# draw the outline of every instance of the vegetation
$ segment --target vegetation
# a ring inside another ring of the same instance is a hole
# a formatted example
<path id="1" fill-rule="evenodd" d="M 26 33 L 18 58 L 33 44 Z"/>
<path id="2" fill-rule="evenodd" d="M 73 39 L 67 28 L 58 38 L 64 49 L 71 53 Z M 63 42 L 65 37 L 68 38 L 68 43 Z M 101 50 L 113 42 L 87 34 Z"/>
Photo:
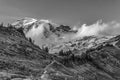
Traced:
<path id="1" fill-rule="evenodd" d="M 48 53 L 49 53 L 49 48 L 46 46 L 42 46 L 42 50 Z"/>

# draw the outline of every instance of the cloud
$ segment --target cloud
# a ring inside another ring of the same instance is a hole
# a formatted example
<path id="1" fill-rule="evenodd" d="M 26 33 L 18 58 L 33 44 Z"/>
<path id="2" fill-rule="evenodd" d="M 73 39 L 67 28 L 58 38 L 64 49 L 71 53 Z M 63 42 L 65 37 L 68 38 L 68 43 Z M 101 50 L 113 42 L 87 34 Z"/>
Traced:
<path id="1" fill-rule="evenodd" d="M 94 36 L 92 35 L 99 36 L 109 36 L 116 35 L 120 34 L 120 23 L 115 21 L 110 22 L 106 23 L 103 23 L 102 20 L 97 21 L 96 23 L 89 25 L 85 24 L 81 25 L 82 24 L 74 26 L 72 30 L 78 31 L 75 33 L 68 33 L 61 36 L 63 36 L 61 40 L 62 40 L 62 39 L 67 41 L 68 40 L 69 40 L 81 37 L 88 36 Z M 41 23 L 37 24 L 34 24 L 32 28 L 26 33 L 26 37 L 30 37 L 34 40 L 36 41 L 34 42 L 40 42 L 42 37 L 44 36 L 44 30 L 45 32 L 47 28 L 49 31 L 49 25 L 45 23 L 48 23 L 48 21 L 41 20 Z M 55 38 L 57 38 L 56 36 Z"/>
<path id="2" fill-rule="evenodd" d="M 36 25 L 33 26 L 31 30 L 30 28 L 30 31 L 26 33 L 26 36 L 29 37 L 38 37 L 39 36 L 43 33 L 44 29 L 44 25 L 46 24 L 43 23 L 41 24 L 36 28 Z"/>
<path id="3" fill-rule="evenodd" d="M 84 24 L 81 26 L 80 27 L 79 29 L 78 27 L 78 31 L 75 35 L 75 37 L 91 36 L 93 35 L 98 36 L 107 36 L 116 35 L 120 34 L 120 23 L 119 23 L 115 21 L 110 22 L 106 23 L 103 23 L 102 20 L 100 20 L 95 23 L 91 25 Z"/>

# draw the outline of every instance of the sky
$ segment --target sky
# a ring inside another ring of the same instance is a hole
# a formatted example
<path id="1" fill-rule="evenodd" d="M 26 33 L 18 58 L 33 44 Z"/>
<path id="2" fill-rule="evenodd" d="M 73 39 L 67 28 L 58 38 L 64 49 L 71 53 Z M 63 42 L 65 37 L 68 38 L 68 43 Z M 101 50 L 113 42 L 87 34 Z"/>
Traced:
<path id="1" fill-rule="evenodd" d="M 40 19 L 47 19 L 51 20 L 56 23 L 61 24 L 71 25 L 84 23 L 89 24 L 91 24 L 101 19 L 105 22 L 114 21 L 120 21 L 120 0 L 0 0 L 0 22 L 10 23 L 11 22 L 16 21 L 16 20 L 21 18 L 28 17 Z"/>

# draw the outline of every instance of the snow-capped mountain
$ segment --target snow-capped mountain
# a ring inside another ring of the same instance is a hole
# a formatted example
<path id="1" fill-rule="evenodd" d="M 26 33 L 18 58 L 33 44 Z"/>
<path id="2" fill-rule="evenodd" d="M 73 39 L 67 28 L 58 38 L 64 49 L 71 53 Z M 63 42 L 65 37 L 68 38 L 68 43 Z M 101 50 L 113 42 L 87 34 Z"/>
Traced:
<path id="1" fill-rule="evenodd" d="M 38 28 L 42 29 L 43 28 L 39 28 L 41 27 L 49 29 L 49 31 L 54 32 L 58 32 L 56 31 L 61 32 L 68 32 L 72 29 L 69 27 L 71 26 L 61 25 L 56 24 L 49 20 L 42 19 L 38 20 L 33 18 L 26 18 L 18 20 L 11 25 L 15 26 L 16 28 L 20 28 L 20 27 L 24 28 L 24 32 L 26 33 L 33 29 L 38 29 Z M 71 31 L 71 32 L 72 32 L 73 31 Z"/>
<path id="2" fill-rule="evenodd" d="M 48 20 L 44 20 L 44 19 L 39 20 L 32 18 L 26 18 L 18 20 L 11 25 L 15 26 L 17 28 L 23 27 L 25 31 L 26 34 L 28 32 L 32 29 L 37 28 L 42 26 L 45 27 L 46 25 L 47 23 L 47 25 L 50 24 L 55 26 L 57 25 Z"/>
<path id="3" fill-rule="evenodd" d="M 21 26 L 24 30 L 24 34 L 25 32 L 26 37 L 31 37 L 34 41 L 35 39 L 35 43 L 38 44 L 40 45 L 38 46 L 42 46 L 47 44 L 47 45 L 51 44 L 49 45 L 52 46 L 58 43 L 62 43 L 60 42 L 65 41 L 68 39 L 68 40 L 70 39 L 64 37 L 68 35 L 66 34 L 75 33 L 75 31 L 71 30 L 70 26 L 62 25 L 60 25 L 56 24 L 49 20 L 41 19 L 39 20 L 31 18 L 25 18 L 23 19 L 18 20 L 12 24 L 15 28 L 21 28 Z"/>

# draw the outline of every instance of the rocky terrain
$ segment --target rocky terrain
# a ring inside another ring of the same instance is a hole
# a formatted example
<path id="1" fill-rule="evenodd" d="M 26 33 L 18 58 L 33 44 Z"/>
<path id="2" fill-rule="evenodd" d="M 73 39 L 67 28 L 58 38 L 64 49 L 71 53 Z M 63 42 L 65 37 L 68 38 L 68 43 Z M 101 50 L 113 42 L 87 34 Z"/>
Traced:
<path id="1" fill-rule="evenodd" d="M 15 26 L 9 25 L 6 27 L 2 25 L 0 25 L 0 80 L 120 80 L 120 35 L 112 36 L 99 37 L 95 36 L 88 36 L 75 40 L 64 42 L 60 44 L 55 45 L 55 47 L 52 47 L 51 50 L 48 48 L 41 49 L 39 46 L 35 45 L 33 39 L 29 38 L 26 37 L 27 29 L 25 33 L 24 25 L 23 27 L 16 28 Z M 58 31 L 58 32 L 65 29 L 61 28 L 53 29 L 53 31 L 59 30 Z M 68 30 L 67 33 L 69 32 L 73 32 L 75 31 Z M 49 32 L 51 33 L 55 35 L 55 33 Z M 53 52 L 54 53 L 50 53 L 49 51 Z"/>

